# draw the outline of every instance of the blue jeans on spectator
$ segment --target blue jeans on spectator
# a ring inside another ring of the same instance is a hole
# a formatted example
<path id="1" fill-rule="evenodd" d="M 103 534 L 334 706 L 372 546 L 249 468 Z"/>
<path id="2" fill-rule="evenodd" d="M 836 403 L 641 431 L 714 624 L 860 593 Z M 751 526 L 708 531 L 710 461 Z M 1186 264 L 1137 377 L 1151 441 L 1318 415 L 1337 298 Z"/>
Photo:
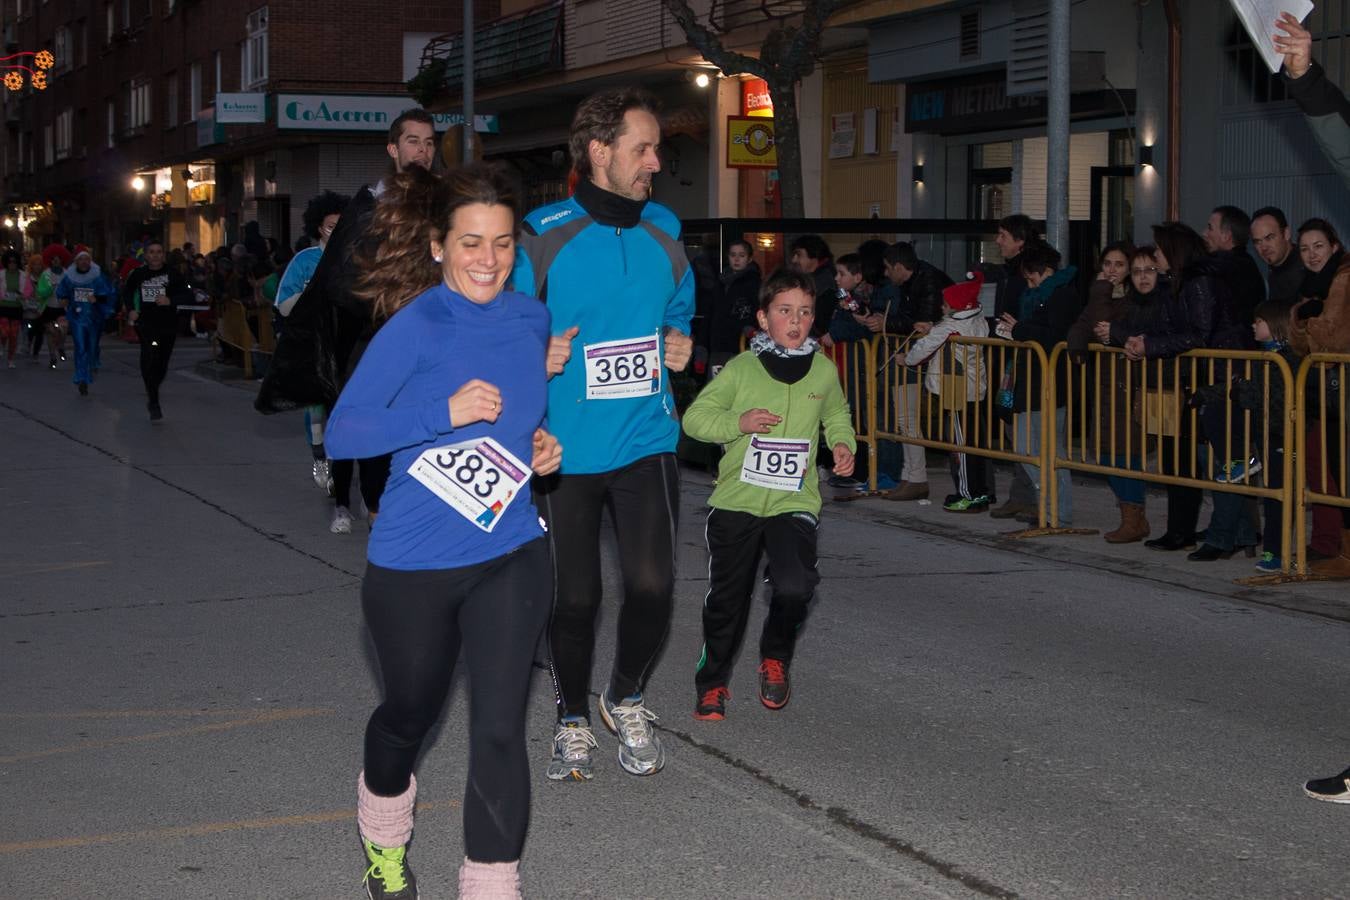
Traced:
<path id="1" fill-rule="evenodd" d="M 1226 552 L 1242 547 L 1255 546 L 1257 538 L 1252 522 L 1254 517 L 1249 514 L 1248 505 L 1256 503 L 1253 499 L 1242 495 L 1221 491 L 1212 491 L 1213 510 L 1203 543 Z M 1208 472 L 1206 457 L 1213 451 L 1203 443 L 1198 449 L 1197 463 L 1199 471 Z"/>
<path id="2" fill-rule="evenodd" d="M 1108 478 L 1108 484 L 1119 502 L 1140 505 L 1145 505 L 1147 484 L 1143 480 L 1111 475 Z M 1137 470 L 1142 469 L 1142 461 L 1140 457 L 1106 453 L 1103 457 L 1103 464 L 1121 468 Z"/>
<path id="3" fill-rule="evenodd" d="M 1016 453 L 1035 456 L 1041 452 L 1041 411 L 1029 411 L 1014 414 L 1014 449 Z M 1071 474 L 1068 469 L 1059 469 L 1057 473 L 1058 511 L 1058 525 L 1066 526 L 1072 523 L 1072 487 Z M 1055 411 L 1055 427 L 1060 457 L 1066 456 L 1066 410 L 1058 407 Z M 1024 463 L 1022 467 L 1037 490 L 1042 491 L 1040 467 Z"/>

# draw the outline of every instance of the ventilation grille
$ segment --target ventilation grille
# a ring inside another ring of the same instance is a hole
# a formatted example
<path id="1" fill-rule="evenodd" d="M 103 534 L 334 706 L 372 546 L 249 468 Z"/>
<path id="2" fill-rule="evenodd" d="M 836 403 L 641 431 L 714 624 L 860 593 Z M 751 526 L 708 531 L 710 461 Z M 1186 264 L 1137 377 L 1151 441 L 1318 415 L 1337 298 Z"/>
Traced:
<path id="1" fill-rule="evenodd" d="M 966 60 L 980 57 L 980 11 L 978 7 L 963 11 L 960 15 L 960 60 Z"/>
<path id="2" fill-rule="evenodd" d="M 1049 20 L 1048 5 L 1042 0 L 1020 0 L 1014 3 L 1014 19 L 1010 33 L 1010 44 L 1007 71 L 1007 96 L 1022 96 L 1046 93 L 1048 86 L 1049 43 Z"/>

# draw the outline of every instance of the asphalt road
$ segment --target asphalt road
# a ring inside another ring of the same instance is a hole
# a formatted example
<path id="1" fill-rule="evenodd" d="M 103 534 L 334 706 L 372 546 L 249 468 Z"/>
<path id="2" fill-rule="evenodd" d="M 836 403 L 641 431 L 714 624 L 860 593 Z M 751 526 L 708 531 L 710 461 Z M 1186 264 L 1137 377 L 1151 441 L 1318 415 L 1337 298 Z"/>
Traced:
<path id="1" fill-rule="evenodd" d="M 546 673 L 537 670 L 529 711 L 535 774 L 533 819 L 522 868 L 529 897 L 1320 897 L 1348 895 L 1346 856 L 1350 808 L 1304 799 L 1300 782 L 1350 764 L 1347 624 L 1334 616 L 1344 588 L 1259 596 L 1230 585 L 1245 563 L 1201 575 L 1133 548 L 1107 555 L 1097 537 L 1032 546 L 999 538 L 987 523 L 865 503 L 830 505 L 821 532 L 822 589 L 798 648 L 792 704 L 776 713 L 757 704 L 752 646 L 737 668 L 728 720 L 709 724 L 691 719 L 705 564 L 701 529 L 708 477 L 686 471 L 676 609 L 665 656 L 647 691 L 671 759 L 659 776 L 639 780 L 618 769 L 613 738 L 600 735 L 604 763 L 591 784 L 552 784 L 543 777 L 554 710 Z M 380 692 L 358 605 L 365 525 L 346 538 L 327 533 L 328 502 L 311 482 L 299 418 L 255 415 L 247 385 L 212 383 L 193 372 L 204 346 L 182 343 L 163 397 L 164 422 L 147 421 L 132 348 L 110 342 L 90 397 L 78 397 L 66 371 L 0 369 L 0 683 L 0 881 L 9 895 L 42 898 L 356 898 L 364 894 L 353 807 L 363 725 Z M 460 857 L 465 715 L 461 683 L 419 767 L 422 806 L 411 857 L 425 898 L 452 897 Z M 611 659 L 615 597 L 608 595 L 600 630 L 599 665 Z"/>

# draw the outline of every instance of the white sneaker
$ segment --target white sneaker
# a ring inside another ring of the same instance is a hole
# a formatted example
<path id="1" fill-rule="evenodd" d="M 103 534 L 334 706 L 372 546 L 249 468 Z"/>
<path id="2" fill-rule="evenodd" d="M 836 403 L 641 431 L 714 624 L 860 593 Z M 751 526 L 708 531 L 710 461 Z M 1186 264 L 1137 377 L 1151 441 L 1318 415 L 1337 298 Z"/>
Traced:
<path id="1" fill-rule="evenodd" d="M 602 721 L 609 730 L 620 739 L 619 760 L 622 768 L 630 774 L 641 776 L 651 775 L 660 771 L 666 760 L 663 745 L 650 724 L 659 718 L 645 706 L 641 695 L 630 696 L 617 705 L 611 701 L 607 691 L 600 696 L 600 710 Z"/>
<path id="2" fill-rule="evenodd" d="M 324 490 L 331 496 L 333 492 L 333 480 L 331 474 L 331 468 L 330 461 L 326 458 L 322 459 L 314 459 L 312 466 L 312 477 L 317 487 Z"/>
<path id="3" fill-rule="evenodd" d="M 336 534 L 350 534 L 352 530 L 353 519 L 349 510 L 344 507 L 337 507 L 330 525 L 330 532 Z"/>

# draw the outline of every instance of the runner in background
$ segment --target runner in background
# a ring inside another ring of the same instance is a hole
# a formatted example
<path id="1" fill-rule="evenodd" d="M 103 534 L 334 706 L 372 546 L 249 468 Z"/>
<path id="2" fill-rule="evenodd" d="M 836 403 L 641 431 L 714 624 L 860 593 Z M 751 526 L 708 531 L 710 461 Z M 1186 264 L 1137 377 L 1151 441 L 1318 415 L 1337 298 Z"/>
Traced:
<path id="1" fill-rule="evenodd" d="M 157 239 L 150 239 L 144 245 L 145 265 L 135 268 L 126 278 L 122 296 L 129 322 L 136 326 L 140 341 L 140 369 L 146 393 L 149 418 L 154 422 L 163 418 L 160 404 L 160 387 L 166 375 L 176 339 L 178 323 L 176 307 L 180 303 L 190 303 L 193 298 L 191 288 L 178 272 L 166 266 L 164 245 Z"/>
<path id="2" fill-rule="evenodd" d="M 53 294 L 66 303 L 67 317 L 75 347 L 75 365 L 72 379 L 82 397 L 88 394 L 88 388 L 94 377 L 98 332 L 105 317 L 115 311 L 117 300 L 115 288 L 93 261 L 89 249 L 79 246 L 75 255 L 73 266 L 64 270 Z"/>

